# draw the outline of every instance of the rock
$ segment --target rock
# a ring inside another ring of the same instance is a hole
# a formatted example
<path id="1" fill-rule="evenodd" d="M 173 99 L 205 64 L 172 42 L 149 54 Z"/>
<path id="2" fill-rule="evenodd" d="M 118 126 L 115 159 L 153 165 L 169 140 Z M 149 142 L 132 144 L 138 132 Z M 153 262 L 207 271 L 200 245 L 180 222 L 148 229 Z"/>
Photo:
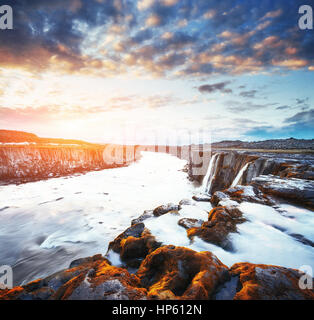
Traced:
<path id="1" fill-rule="evenodd" d="M 275 205 L 275 201 L 269 197 L 265 195 L 255 186 L 242 186 L 238 185 L 238 186 L 220 191 L 215 192 L 212 197 L 212 201 L 211 201 L 214 206 L 219 206 L 234 207 L 238 204 L 242 202 L 250 202 L 262 204 L 267 205 Z"/>
<path id="2" fill-rule="evenodd" d="M 301 275 L 298 270 L 284 268 L 275 266 L 244 263 L 239 263 L 232 266 L 230 270 L 230 275 L 239 277 L 240 289 L 234 296 L 234 300 L 302 300 L 307 299 L 314 300 L 314 289 L 306 289 L 302 290 L 299 286 L 299 282 Z"/>
<path id="3" fill-rule="evenodd" d="M 171 211 L 178 211 L 180 206 L 170 203 L 169 204 L 160 206 L 154 209 L 153 212 L 154 216 L 158 217 L 165 214 L 169 213 Z"/>
<path id="4" fill-rule="evenodd" d="M 104 259 L 101 254 L 97 254 L 99 255 L 96 255 L 92 257 L 82 258 L 72 261 L 69 267 L 70 269 L 80 265 L 83 264 L 99 260 L 103 260 Z"/>
<path id="5" fill-rule="evenodd" d="M 209 195 L 203 194 L 199 194 L 195 195 L 191 198 L 194 200 L 198 202 L 209 202 L 211 201 L 211 197 Z"/>
<path id="6" fill-rule="evenodd" d="M 227 208 L 223 207 L 216 207 L 209 212 L 209 217 L 208 221 L 203 223 L 201 227 L 197 227 L 191 228 L 187 230 L 187 234 L 190 239 L 192 239 L 196 236 L 207 242 L 212 243 L 221 247 L 227 250 L 232 251 L 232 244 L 228 237 L 229 233 L 237 232 L 236 224 L 241 223 L 245 221 L 240 211 L 233 211 L 229 212 Z"/>
<path id="7" fill-rule="evenodd" d="M 142 263 L 137 273 L 140 280 L 141 285 L 148 289 L 148 298 L 157 300 L 188 299 L 194 300 L 201 299 L 210 299 L 217 286 L 228 278 L 228 268 L 218 260 L 218 258 L 209 252 L 203 252 L 199 253 L 189 249 L 181 247 L 165 246 L 156 250 L 146 257 Z"/>
<path id="8" fill-rule="evenodd" d="M 136 224 L 137 224 L 141 223 L 147 219 L 154 217 L 153 210 L 145 210 L 143 214 L 137 218 L 132 220 L 131 223 L 132 226 Z"/>
<path id="9" fill-rule="evenodd" d="M 103 258 L 94 260 L 93 257 L 82 260 L 82 264 L 77 265 L 71 269 L 64 270 L 43 280 L 40 279 L 25 286 L 15 288 L 11 290 L 0 290 L 0 300 L 91 300 L 129 300 L 146 299 L 147 290 L 140 287 L 140 283 L 139 278 L 134 275 L 129 274 L 127 270 L 111 266 L 107 260 Z"/>
<path id="10" fill-rule="evenodd" d="M 186 206 L 191 206 L 196 204 L 194 203 L 193 202 L 193 201 L 189 199 L 182 199 L 179 203 L 179 207 Z"/>
<path id="11" fill-rule="evenodd" d="M 148 229 L 147 230 L 142 222 L 138 224 L 134 225 L 129 228 L 117 237 L 114 241 L 110 242 L 108 249 L 120 254 L 120 259 L 124 262 L 130 267 L 135 268 L 139 267 L 142 260 L 151 252 L 157 248 L 162 244 L 156 241 L 155 237 L 151 235 Z"/>
<path id="12" fill-rule="evenodd" d="M 281 178 L 270 175 L 265 176 L 261 176 L 254 179 L 253 185 L 261 190 L 265 193 L 270 195 L 275 196 L 312 209 L 314 208 L 314 185 L 312 180 L 306 180 L 291 178 Z"/>
<path id="13" fill-rule="evenodd" d="M 21 294 L 19 296 L 19 300 L 48 300 L 54 293 L 54 292 L 51 288 L 47 287 L 43 287 L 36 290 L 29 292 L 25 291 Z"/>
<path id="14" fill-rule="evenodd" d="M 183 228 L 188 229 L 192 228 L 201 227 L 201 225 L 205 222 L 202 220 L 195 219 L 189 218 L 183 218 L 178 221 L 178 225 L 182 226 Z"/>

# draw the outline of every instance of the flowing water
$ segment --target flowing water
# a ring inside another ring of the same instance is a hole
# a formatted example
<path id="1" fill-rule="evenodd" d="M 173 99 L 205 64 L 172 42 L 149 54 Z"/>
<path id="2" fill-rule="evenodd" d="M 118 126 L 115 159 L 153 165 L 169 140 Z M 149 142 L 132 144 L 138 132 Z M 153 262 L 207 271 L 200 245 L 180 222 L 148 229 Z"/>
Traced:
<path id="1" fill-rule="evenodd" d="M 170 155 L 145 152 L 140 160 L 125 168 L 111 169 L 74 176 L 41 181 L 18 185 L 0 186 L 0 265 L 13 265 L 15 285 L 28 282 L 37 278 L 46 276 L 67 267 L 74 259 L 100 253 L 105 255 L 109 243 L 129 226 L 132 219 L 142 214 L 144 210 L 148 210 L 170 202 L 176 203 L 185 198 L 191 199 L 194 193 L 199 192 L 187 178 L 187 174 L 182 171 L 186 162 Z M 314 219 L 313 212 L 290 205 L 280 204 L 280 211 L 258 204 L 242 203 L 240 207 L 248 221 L 238 226 L 239 233 L 231 234 L 234 251 L 230 252 L 196 238 L 192 243 L 186 236 L 186 230 L 177 224 L 180 218 L 194 218 L 206 221 L 211 207 L 210 203 L 194 202 L 192 204 L 183 206 L 178 215 L 170 214 L 146 220 L 145 224 L 157 238 L 165 244 L 185 246 L 198 251 L 211 251 L 228 266 L 238 262 L 246 262 L 272 264 L 296 268 L 305 265 L 314 266 L 314 248 L 297 240 L 296 234 L 314 242 Z M 120 259 L 115 259 L 114 264 L 118 264 Z"/>
<path id="2" fill-rule="evenodd" d="M 251 163 L 246 163 L 245 165 L 239 172 L 234 180 L 231 185 L 232 188 L 236 186 L 240 181 L 240 180 L 242 177 L 244 173 L 247 169 L 250 164 Z"/>
<path id="3" fill-rule="evenodd" d="M 182 170 L 186 162 L 170 155 L 150 153 L 143 153 L 142 159 L 128 167 L 93 172 L 83 175 L 52 179 L 24 184 L 0 186 L 0 265 L 13 265 L 15 285 L 32 280 L 36 278 L 45 276 L 69 266 L 70 262 L 76 258 L 100 253 L 106 254 L 108 243 L 129 226 L 132 219 L 141 215 L 144 211 L 170 202 L 177 203 L 184 198 L 190 198 L 194 188 L 192 183 L 188 181 L 186 174 Z"/>

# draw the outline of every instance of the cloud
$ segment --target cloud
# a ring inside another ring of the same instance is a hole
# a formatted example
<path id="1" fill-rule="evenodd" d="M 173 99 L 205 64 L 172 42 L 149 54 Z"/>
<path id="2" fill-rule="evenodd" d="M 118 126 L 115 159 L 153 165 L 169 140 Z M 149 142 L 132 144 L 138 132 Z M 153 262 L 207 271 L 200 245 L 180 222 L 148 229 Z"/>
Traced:
<path id="1" fill-rule="evenodd" d="M 314 109 L 308 111 L 296 113 L 294 116 L 286 118 L 283 122 L 285 125 L 278 127 L 268 125 L 264 126 L 257 126 L 247 131 L 246 135 L 251 137 L 253 136 L 257 138 L 266 139 L 290 138 L 291 137 L 303 139 L 313 139 L 314 135 Z"/>
<path id="2" fill-rule="evenodd" d="M 290 109 L 293 107 L 286 105 L 282 105 L 284 106 L 280 106 L 275 109 L 277 110 L 285 110 Z"/>
<path id="3" fill-rule="evenodd" d="M 269 107 L 273 106 L 277 103 L 260 104 L 256 104 L 249 101 L 249 102 L 242 103 L 244 102 L 235 101 L 229 100 L 231 101 L 226 101 L 225 104 L 226 105 L 228 110 L 232 112 L 242 112 L 260 110 L 265 109 Z"/>
<path id="4" fill-rule="evenodd" d="M 134 0 L 70 0 L 66 2 L 62 0 L 48 1 L 6 0 L 14 9 L 14 31 L 0 33 L 0 66 L 28 69 L 34 72 L 47 69 L 60 72 L 107 75 L 125 73 L 136 70 L 137 74 L 170 75 L 178 77 L 201 77 L 205 75 L 256 73 L 281 69 L 303 69 L 312 70 L 314 65 L 314 39 L 305 32 L 299 32 L 296 27 L 297 10 L 302 1 L 282 0 L 266 3 L 262 6 L 253 6 L 251 1 L 242 1 L 226 0 L 218 2 L 199 0 Z M 174 56 L 174 50 L 181 63 L 161 63 L 169 56 Z M 144 58 L 138 57 L 146 47 L 152 48 L 154 52 Z"/>
<path id="5" fill-rule="evenodd" d="M 284 120 L 284 122 L 289 123 L 306 123 L 313 124 L 313 131 L 314 129 L 314 109 L 310 109 L 312 110 L 300 112 L 291 117 L 288 118 Z"/>
<path id="6" fill-rule="evenodd" d="M 239 94 L 241 97 L 248 98 L 255 98 L 255 96 L 257 92 L 257 90 L 251 90 L 249 91 L 244 91 Z"/>
<path id="7" fill-rule="evenodd" d="M 207 85 L 203 85 L 198 88 L 199 92 L 204 93 L 213 93 L 217 92 L 226 93 L 232 93 L 232 91 L 230 88 L 226 88 L 227 84 L 228 86 L 230 82 L 228 81 L 226 82 L 221 82 L 213 84 Z"/>

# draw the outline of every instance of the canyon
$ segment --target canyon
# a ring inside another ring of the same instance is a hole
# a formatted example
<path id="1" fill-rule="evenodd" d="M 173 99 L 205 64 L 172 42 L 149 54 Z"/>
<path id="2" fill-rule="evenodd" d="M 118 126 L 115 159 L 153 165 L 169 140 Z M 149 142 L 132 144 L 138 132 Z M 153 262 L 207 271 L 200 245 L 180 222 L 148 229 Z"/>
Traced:
<path id="1" fill-rule="evenodd" d="M 89 300 L 101 299 L 118 300 L 141 300 L 210 299 L 217 300 L 280 299 L 313 299 L 312 276 L 301 271 L 303 266 L 314 267 L 314 215 L 314 157 L 311 149 L 292 152 L 248 149 L 230 150 L 225 144 L 219 148 L 215 146 L 211 151 L 205 146 L 200 150 L 192 146 L 173 156 L 170 149 L 157 153 L 150 146 L 138 148 L 139 157 L 125 166 L 106 169 L 98 161 L 101 157 L 89 145 L 87 155 L 75 146 L 63 146 L 61 162 L 57 152 L 28 151 L 35 146 L 1 146 L 7 150 L 2 159 L 21 159 L 21 162 L 13 161 L 17 168 L 30 168 L 36 156 L 44 162 L 56 161 L 47 172 L 54 172 L 60 176 L 42 179 L 42 173 L 30 182 L 22 184 L 11 183 L 0 186 L 0 192 L 4 200 L 0 210 L 1 242 L 11 250 L 3 250 L 0 260 L 13 266 L 15 288 L 0 291 L 0 299 L 38 300 Z M 81 176 L 61 168 L 74 166 L 82 160 L 88 171 Z M 205 164 L 205 174 L 200 175 L 192 169 L 201 155 Z M 16 239 L 21 239 L 24 243 L 17 246 Z M 3 162 L 3 167 L 8 168 L 12 164 Z M 17 178 L 13 170 L 9 179 Z M 302 288 L 299 281 L 307 279 Z M 22 182 L 28 176 L 21 173 Z"/>

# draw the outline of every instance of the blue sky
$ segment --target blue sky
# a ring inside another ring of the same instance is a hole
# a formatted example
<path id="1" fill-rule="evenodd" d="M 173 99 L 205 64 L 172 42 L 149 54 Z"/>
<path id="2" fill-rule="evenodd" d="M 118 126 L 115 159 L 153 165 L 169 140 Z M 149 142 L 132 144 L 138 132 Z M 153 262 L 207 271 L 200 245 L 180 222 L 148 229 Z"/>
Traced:
<path id="1" fill-rule="evenodd" d="M 299 5 L 314 5 L 314 1 L 284 0 L 271 1 L 235 0 L 216 1 L 212 0 L 92 0 L 47 1 L 6 0 L 6 4 L 11 5 L 14 13 L 14 30 L 0 30 L 0 127 L 4 129 L 26 130 L 43 136 L 77 138 L 98 142 L 121 141 L 148 143 L 168 141 L 186 143 L 190 134 L 194 141 L 201 131 L 204 142 L 230 139 L 261 140 L 272 138 L 313 138 L 314 116 L 314 31 L 298 29 Z"/>

